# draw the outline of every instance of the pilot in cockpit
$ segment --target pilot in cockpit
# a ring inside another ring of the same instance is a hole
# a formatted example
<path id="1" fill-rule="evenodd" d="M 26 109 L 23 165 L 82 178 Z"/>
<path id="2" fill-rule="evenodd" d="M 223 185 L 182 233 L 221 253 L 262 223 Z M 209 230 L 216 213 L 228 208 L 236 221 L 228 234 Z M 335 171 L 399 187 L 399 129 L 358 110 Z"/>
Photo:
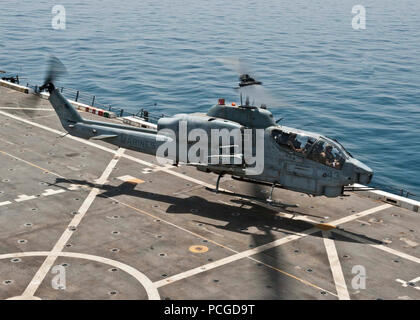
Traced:
<path id="1" fill-rule="evenodd" d="M 303 148 L 303 153 L 306 154 L 308 153 L 312 146 L 315 142 L 315 140 L 311 138 L 308 138 L 308 139 L 304 147 Z"/>
<path id="2" fill-rule="evenodd" d="M 331 145 L 327 145 L 325 148 L 325 150 L 323 156 L 324 156 L 326 160 L 326 164 L 331 165 L 335 158 L 332 152 L 332 147 Z"/>
<path id="3" fill-rule="evenodd" d="M 310 159 L 318 162 L 322 164 L 326 164 L 326 156 L 323 147 L 323 145 L 319 143 L 316 143 L 313 148 L 310 155 Z"/>
<path id="4" fill-rule="evenodd" d="M 287 144 L 293 151 L 297 152 L 301 152 L 304 150 L 301 148 L 301 144 L 297 139 L 297 134 L 293 133 L 291 133 L 287 142 Z"/>
<path id="5" fill-rule="evenodd" d="M 336 167 L 340 167 L 340 162 L 332 152 L 333 148 L 333 146 L 329 145 L 327 145 L 323 156 L 325 157 L 325 164 L 327 164 L 329 166 L 336 168 Z"/>

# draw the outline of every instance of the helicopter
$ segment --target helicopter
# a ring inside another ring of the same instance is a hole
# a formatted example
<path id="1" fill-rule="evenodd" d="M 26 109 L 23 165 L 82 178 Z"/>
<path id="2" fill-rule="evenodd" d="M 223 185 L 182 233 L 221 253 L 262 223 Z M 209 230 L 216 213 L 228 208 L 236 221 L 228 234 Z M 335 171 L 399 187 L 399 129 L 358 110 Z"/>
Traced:
<path id="1" fill-rule="evenodd" d="M 106 122 L 84 119 L 54 85 L 57 78 L 66 72 L 64 65 L 56 57 L 52 57 L 44 83 L 39 89 L 49 92 L 49 101 L 56 112 L 63 127 L 70 135 L 85 139 L 100 140 L 124 148 L 160 157 L 166 156 L 175 166 L 184 163 L 195 167 L 201 171 L 218 175 L 214 192 L 225 192 L 219 189 L 221 176 L 228 175 L 235 179 L 255 184 L 271 186 L 271 192 L 265 202 L 277 207 L 283 204 L 272 199 L 274 188 L 281 188 L 314 196 L 338 197 L 344 195 L 345 187 L 356 183 L 365 185 L 370 183 L 373 175 L 373 170 L 355 158 L 336 140 L 317 133 L 279 125 L 266 105 L 256 106 L 251 104 L 247 96 L 245 103 L 237 103 L 226 103 L 224 99 L 219 99 L 217 104 L 210 108 L 207 113 L 178 114 L 168 117 L 162 117 L 158 121 L 156 130 Z M 188 139 L 195 129 L 210 135 L 215 130 L 236 132 L 225 140 L 221 139 L 223 144 L 214 147 L 206 140 L 203 145 L 208 146 L 208 150 L 198 150 L 199 158 L 212 161 L 189 161 L 182 157 L 182 152 L 178 149 L 169 156 L 168 148 L 161 152 L 164 145 L 183 145 L 188 153 L 193 150 L 197 156 L 197 149 L 193 142 Z M 240 76 L 239 86 L 261 85 L 262 83 L 245 74 Z M 259 154 L 262 165 L 255 160 Z"/>

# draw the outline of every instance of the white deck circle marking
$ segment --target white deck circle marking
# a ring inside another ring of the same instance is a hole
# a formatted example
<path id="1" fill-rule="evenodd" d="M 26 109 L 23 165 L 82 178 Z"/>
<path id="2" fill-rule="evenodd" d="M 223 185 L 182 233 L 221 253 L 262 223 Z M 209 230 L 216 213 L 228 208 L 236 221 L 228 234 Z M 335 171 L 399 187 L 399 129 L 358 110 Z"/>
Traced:
<path id="1" fill-rule="evenodd" d="M 16 296 L 6 299 L 7 300 L 42 300 L 41 298 L 34 296 L 25 296 L 21 295 L 23 296 Z"/>
<path id="2" fill-rule="evenodd" d="M 47 256 L 45 260 L 25 290 L 22 296 L 34 296 L 39 286 L 49 271 L 52 267 L 57 256 L 56 252 L 61 252 L 73 233 L 81 222 L 81 221 L 86 214 L 96 197 L 101 191 L 96 187 L 91 189 L 89 194 L 82 204 L 78 211 L 78 215 L 74 216 L 68 227 L 57 242 L 51 252 L 52 254 Z M 100 178 L 96 180 L 96 184 L 104 184 L 117 163 L 120 157 L 124 152 L 125 148 L 119 148 L 113 158 L 105 169 Z"/>
<path id="3" fill-rule="evenodd" d="M 24 257 L 47 256 L 63 257 L 78 258 L 103 263 L 120 269 L 124 271 L 134 277 L 144 288 L 150 300 L 160 300 L 160 296 L 158 291 L 156 287 L 150 279 L 142 273 L 136 269 L 124 263 L 114 260 L 98 256 L 87 254 L 72 252 L 58 252 L 42 251 L 36 252 L 24 252 L 5 254 L 0 255 L 0 259 L 17 258 Z M 29 298 L 29 296 L 19 296 L 14 298 L 22 297 Z"/>

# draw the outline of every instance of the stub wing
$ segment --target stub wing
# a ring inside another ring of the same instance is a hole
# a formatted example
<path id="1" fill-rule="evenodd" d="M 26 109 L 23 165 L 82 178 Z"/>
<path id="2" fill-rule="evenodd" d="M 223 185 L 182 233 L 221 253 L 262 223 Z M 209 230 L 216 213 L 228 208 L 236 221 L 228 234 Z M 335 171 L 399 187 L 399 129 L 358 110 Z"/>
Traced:
<path id="1" fill-rule="evenodd" d="M 118 136 L 119 135 L 107 134 L 100 134 L 102 135 L 98 135 L 91 138 L 93 140 L 103 140 L 111 138 L 114 138 Z"/>

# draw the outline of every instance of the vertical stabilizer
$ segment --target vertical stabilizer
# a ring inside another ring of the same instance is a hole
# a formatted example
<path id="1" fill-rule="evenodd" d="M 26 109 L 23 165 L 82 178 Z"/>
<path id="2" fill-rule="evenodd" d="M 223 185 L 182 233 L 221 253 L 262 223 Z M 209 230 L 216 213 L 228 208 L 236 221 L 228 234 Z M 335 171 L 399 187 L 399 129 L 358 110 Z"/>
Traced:
<path id="1" fill-rule="evenodd" d="M 50 93 L 49 101 L 55 110 L 64 128 L 67 128 L 69 124 L 80 123 L 84 122 L 83 118 L 80 115 L 76 109 L 70 103 L 59 91 L 58 89 L 53 89 Z"/>

